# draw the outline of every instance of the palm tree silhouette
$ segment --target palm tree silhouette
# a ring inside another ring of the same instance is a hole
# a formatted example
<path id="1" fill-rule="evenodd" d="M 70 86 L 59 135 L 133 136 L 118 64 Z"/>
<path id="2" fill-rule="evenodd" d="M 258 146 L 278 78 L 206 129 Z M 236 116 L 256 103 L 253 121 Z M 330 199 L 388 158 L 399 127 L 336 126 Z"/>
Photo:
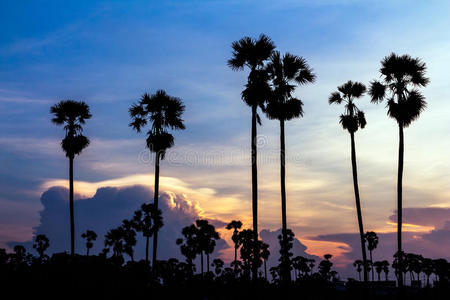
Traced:
<path id="1" fill-rule="evenodd" d="M 374 268 L 377 274 L 378 281 L 382 280 L 380 279 L 380 275 L 383 270 L 383 262 L 381 261 L 375 261 L 373 264 L 372 275 L 372 281 L 374 281 L 373 276 L 373 270 Z"/>
<path id="2" fill-rule="evenodd" d="M 358 271 L 359 281 L 361 281 L 361 273 L 363 264 L 364 264 L 362 260 L 355 260 L 353 264 L 353 265 L 356 269 L 357 273 Z"/>
<path id="3" fill-rule="evenodd" d="M 338 87 L 338 91 L 332 93 L 329 98 L 329 104 L 338 104 L 345 103 L 345 112 L 340 117 L 340 123 L 345 131 L 346 130 L 350 133 L 351 141 L 351 156 L 352 168 L 353 182 L 356 206 L 361 245 L 362 256 L 363 260 L 363 273 L 364 281 L 367 285 L 368 279 L 366 249 L 361 207 L 358 182 L 355 143 L 354 133 L 360 128 L 363 129 L 366 124 L 365 114 L 355 105 L 354 100 L 362 97 L 366 90 L 366 87 L 362 83 L 349 81 L 348 82 Z"/>
<path id="4" fill-rule="evenodd" d="M 267 66 L 267 71 L 272 82 L 273 91 L 265 108 L 265 112 L 269 119 L 274 119 L 280 121 L 280 173 L 282 220 L 282 225 L 283 239 L 287 239 L 286 193 L 285 180 L 285 158 L 286 154 L 285 143 L 285 122 L 303 116 L 303 105 L 302 101 L 292 96 L 296 86 L 295 83 L 300 84 L 311 83 L 315 81 L 315 76 L 304 58 L 287 53 L 281 57 L 280 52 L 274 51 L 270 57 L 270 61 Z M 282 274 L 286 281 L 290 281 L 290 272 L 281 270 Z"/>
<path id="5" fill-rule="evenodd" d="M 417 89 L 426 86 L 429 82 L 429 78 L 425 77 L 426 69 L 426 65 L 418 58 L 413 58 L 406 54 L 400 56 L 394 53 L 392 53 L 381 61 L 382 66 L 380 70 L 382 82 L 375 80 L 371 82 L 370 94 L 372 98 L 372 103 L 380 103 L 386 99 L 388 111 L 388 116 L 396 120 L 399 128 L 398 176 L 397 181 L 397 249 L 398 254 L 402 252 L 402 188 L 404 157 L 404 128 L 407 128 L 414 120 L 418 119 L 421 113 L 426 107 L 425 97 Z M 403 277 L 402 272 L 399 272 L 398 283 L 401 288 L 403 284 Z M 402 264 L 402 256 L 399 256 L 398 264 Z"/>
<path id="6" fill-rule="evenodd" d="M 45 252 L 48 248 L 50 245 L 48 237 L 42 234 L 38 234 L 35 239 L 35 243 L 33 244 L 33 248 L 37 251 L 41 260 L 45 258 Z"/>
<path id="7" fill-rule="evenodd" d="M 388 281 L 389 265 L 390 265 L 388 261 L 387 260 L 383 260 L 382 263 L 382 269 L 385 274 L 385 281 Z"/>
<path id="8" fill-rule="evenodd" d="M 70 196 L 69 200 L 70 214 L 71 253 L 72 257 L 75 253 L 75 238 L 74 203 L 73 168 L 73 163 L 75 156 L 80 154 L 89 144 L 89 139 L 82 134 L 84 125 L 86 120 L 91 118 L 89 106 L 84 101 L 64 100 L 50 107 L 50 111 L 54 116 L 51 121 L 57 125 L 64 125 L 65 137 L 61 142 L 61 146 L 66 155 L 69 159 L 69 178 Z"/>
<path id="9" fill-rule="evenodd" d="M 264 267 L 264 274 L 266 281 L 267 279 L 267 261 L 270 255 L 269 245 L 265 243 L 262 243 L 261 246 L 261 258 L 263 259 Z"/>
<path id="10" fill-rule="evenodd" d="M 155 172 L 154 195 L 154 201 L 155 209 L 158 209 L 159 185 L 159 172 L 160 160 L 164 159 L 166 150 L 174 145 L 174 136 L 168 132 L 169 129 L 176 130 L 181 130 L 185 129 L 182 117 L 185 107 L 181 99 L 167 95 L 164 90 L 159 90 L 154 94 L 150 95 L 146 93 L 142 96 L 140 101 L 130 107 L 129 111 L 132 121 L 129 125 L 139 133 L 149 123 L 151 128 L 147 133 L 146 145 L 150 151 L 155 153 Z M 157 251 L 158 229 L 153 234 L 153 267 L 156 271 L 157 259 Z"/>
<path id="11" fill-rule="evenodd" d="M 247 105 L 251 107 L 252 114 L 251 127 L 251 149 L 252 181 L 252 208 L 254 241 L 258 240 L 258 222 L 257 214 L 258 210 L 257 177 L 257 123 L 261 123 L 260 118 L 257 112 L 258 107 L 263 108 L 265 102 L 267 101 L 270 94 L 270 87 L 268 83 L 268 75 L 264 67 L 265 62 L 271 55 L 275 47 L 273 41 L 265 35 L 261 34 L 257 40 L 249 37 L 244 37 L 239 40 L 232 43 L 232 58 L 228 60 L 228 66 L 235 71 L 242 70 L 247 66 L 250 70 L 248 81 L 242 94 L 242 98 Z M 256 264 L 253 264 L 253 278 L 257 279 L 257 271 Z"/>
<path id="12" fill-rule="evenodd" d="M 366 233 L 365 237 L 367 241 L 367 247 L 369 251 L 370 255 L 370 261 L 374 262 L 373 261 L 373 255 L 372 257 L 373 251 L 377 248 L 378 242 L 378 237 L 376 233 L 372 231 L 370 231 Z M 374 268 L 372 268 L 372 281 L 374 281 Z"/>
<path id="13" fill-rule="evenodd" d="M 163 226 L 162 213 L 160 209 L 156 209 L 155 204 L 145 204 L 144 202 L 139 210 L 135 211 L 134 215 L 132 220 L 134 229 L 138 232 L 142 232 L 142 235 L 145 237 L 146 241 L 145 259 L 148 264 L 149 240 L 151 236 Z"/>
<path id="14" fill-rule="evenodd" d="M 203 252 L 206 256 L 207 260 L 207 271 L 209 274 L 209 267 L 210 265 L 209 260 L 210 254 L 212 254 L 216 245 L 216 240 L 220 239 L 219 233 L 215 229 L 215 227 L 206 220 L 196 220 L 195 225 L 197 226 L 198 230 L 197 240 L 198 244 L 198 248 L 200 252 L 201 256 L 202 273 L 203 275 Z"/>
<path id="15" fill-rule="evenodd" d="M 238 220 L 234 220 L 227 224 L 226 229 L 229 230 L 233 229 L 232 241 L 234 242 L 234 261 L 237 261 L 237 252 L 240 245 L 239 240 L 239 230 L 242 226 L 242 222 Z M 235 266 L 236 267 L 237 267 L 236 263 Z"/>
<path id="16" fill-rule="evenodd" d="M 185 239 L 179 238 L 176 241 L 176 245 L 180 245 L 180 249 L 181 253 L 185 256 L 187 263 L 191 271 L 195 268 L 193 262 L 199 252 L 197 238 L 198 240 L 198 228 L 193 224 L 189 225 L 191 226 L 187 226 L 182 229 L 182 234 Z"/>
<path id="17" fill-rule="evenodd" d="M 86 232 L 81 234 L 81 237 L 86 240 L 86 248 L 87 250 L 86 255 L 89 256 L 89 252 L 90 250 L 93 246 L 93 240 L 94 242 L 97 238 L 97 234 L 93 231 L 91 230 L 87 230 Z"/>

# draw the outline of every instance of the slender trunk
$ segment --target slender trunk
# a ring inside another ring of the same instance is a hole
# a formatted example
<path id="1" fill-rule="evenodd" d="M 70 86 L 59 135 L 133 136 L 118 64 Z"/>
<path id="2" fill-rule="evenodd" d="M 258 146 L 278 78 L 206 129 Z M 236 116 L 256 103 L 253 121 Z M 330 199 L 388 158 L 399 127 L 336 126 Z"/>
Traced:
<path id="1" fill-rule="evenodd" d="M 385 273 L 385 281 L 388 281 L 388 273 Z"/>
<path id="2" fill-rule="evenodd" d="M 149 236 L 146 236 L 146 248 L 145 252 L 146 251 L 145 255 L 145 259 L 147 263 L 149 262 L 148 258 L 149 250 Z"/>
<path id="3" fill-rule="evenodd" d="M 159 177 L 160 157 L 160 153 L 158 152 L 156 153 L 155 166 L 155 173 L 154 194 L 154 205 L 157 212 L 158 209 L 159 189 Z M 153 242 L 153 251 L 152 260 L 154 272 L 156 272 L 157 264 L 157 245 L 158 235 L 158 231 L 157 229 L 154 233 Z"/>
<path id="4" fill-rule="evenodd" d="M 355 145 L 354 134 L 355 133 L 351 132 L 351 156 L 352 166 L 353 180 L 354 190 L 356 205 L 358 221 L 359 229 L 360 233 L 361 247 L 363 262 L 363 277 L 366 285 L 368 281 L 367 262 L 364 231 L 362 217 L 361 207 L 360 202 L 358 182 L 357 171 L 356 154 Z"/>
<path id="5" fill-rule="evenodd" d="M 361 281 L 361 272 L 358 272 L 359 277 L 359 281 Z"/>
<path id="6" fill-rule="evenodd" d="M 370 260 L 372 264 L 371 272 L 372 278 L 371 276 L 373 282 L 374 280 L 374 272 L 373 261 L 372 254 L 372 250 L 369 250 L 370 256 Z"/>
<path id="7" fill-rule="evenodd" d="M 382 280 L 380 278 L 380 273 L 377 272 L 378 277 L 378 281 Z"/>
<path id="8" fill-rule="evenodd" d="M 235 242 L 235 247 L 234 251 L 235 249 L 234 261 L 235 265 L 234 266 L 235 274 L 237 270 L 237 252 L 238 246 L 237 248 L 238 244 L 236 243 Z"/>
<path id="9" fill-rule="evenodd" d="M 266 259 L 264 259 L 264 270 L 265 278 L 267 281 L 267 272 Z"/>
<path id="10" fill-rule="evenodd" d="M 210 266 L 209 256 L 208 252 L 207 254 L 206 252 L 207 260 L 207 273 L 211 272 L 210 271 L 209 264 Z"/>
<path id="11" fill-rule="evenodd" d="M 280 121 L 280 172 L 281 194 L 282 220 L 282 233 L 283 243 L 286 247 L 287 239 L 287 227 L 286 204 L 286 199 L 285 176 L 285 122 L 282 118 Z M 291 281 L 291 274 L 286 264 L 283 264 L 282 276 L 283 281 L 287 283 Z"/>
<path id="12" fill-rule="evenodd" d="M 201 258 L 200 256 L 201 260 L 201 272 L 203 278 L 204 269 L 203 260 L 203 251 L 201 251 Z"/>
<path id="13" fill-rule="evenodd" d="M 86 256 L 89 256 L 89 248 L 87 248 L 87 252 Z"/>
<path id="14" fill-rule="evenodd" d="M 257 187 L 257 106 L 252 106 L 252 117 L 251 148 L 251 152 L 252 156 L 251 160 L 252 168 L 252 205 L 253 225 L 254 241 L 255 245 L 254 250 L 254 262 L 252 263 L 252 267 L 253 279 L 256 280 L 257 278 L 257 262 L 259 259 L 259 252 L 256 246 L 257 244 L 258 238 L 257 207 L 258 202 Z"/>
<path id="15" fill-rule="evenodd" d="M 397 253 L 399 254 L 398 263 L 401 271 L 403 265 L 401 252 L 402 254 L 402 189 L 403 169 L 404 147 L 404 142 L 403 125 L 399 123 L 399 142 L 398 165 L 398 171 L 397 194 L 397 214 L 398 218 L 397 225 L 398 225 L 397 232 L 397 237 L 398 249 Z M 398 278 L 399 287 L 403 287 L 403 275 L 400 270 Z"/>
<path id="16" fill-rule="evenodd" d="M 71 255 L 74 256 L 75 252 L 75 235 L 74 214 L 74 187 L 73 180 L 74 182 L 73 173 L 73 163 L 74 157 L 70 157 L 69 160 L 69 182 L 70 196 L 69 200 L 70 212 L 70 218 L 71 248 Z"/>

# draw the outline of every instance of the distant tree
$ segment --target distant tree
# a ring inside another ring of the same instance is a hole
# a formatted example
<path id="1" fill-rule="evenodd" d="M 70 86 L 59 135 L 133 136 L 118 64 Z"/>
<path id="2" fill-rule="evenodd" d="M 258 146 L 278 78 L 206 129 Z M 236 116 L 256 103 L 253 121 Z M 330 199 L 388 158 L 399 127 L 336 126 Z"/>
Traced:
<path id="1" fill-rule="evenodd" d="M 267 70 L 271 80 L 273 90 L 265 109 L 266 114 L 268 118 L 278 120 L 280 124 L 280 171 L 281 193 L 282 221 L 282 234 L 284 239 L 288 238 L 286 235 L 288 231 L 287 225 L 286 202 L 285 171 L 285 158 L 286 154 L 285 143 L 285 122 L 303 116 L 303 101 L 292 96 L 297 84 L 303 84 L 315 82 L 315 76 L 304 58 L 287 53 L 282 56 L 279 51 L 274 51 L 267 66 Z M 282 269 L 283 280 L 290 281 L 290 272 Z"/>
<path id="2" fill-rule="evenodd" d="M 223 260 L 219 259 L 214 259 L 211 265 L 214 267 L 214 271 L 216 275 L 216 276 L 220 276 L 223 270 L 224 263 Z"/>
<path id="3" fill-rule="evenodd" d="M 267 281 L 267 261 L 269 258 L 270 254 L 269 245 L 265 243 L 262 243 L 261 246 L 261 258 L 263 259 L 264 267 L 264 276 Z"/>
<path id="4" fill-rule="evenodd" d="M 291 262 L 291 258 L 293 255 L 292 251 L 294 236 L 295 236 L 292 230 L 288 229 L 282 229 L 282 234 L 278 235 L 278 239 L 280 244 L 280 256 L 279 260 L 280 264 L 279 265 L 281 274 L 281 279 L 283 283 L 290 283 L 291 279 L 290 280 L 290 275 L 292 268 Z"/>
<path id="5" fill-rule="evenodd" d="M 75 232 L 74 209 L 73 163 L 75 156 L 81 154 L 82 150 L 89 145 L 89 139 L 82 134 L 84 125 L 86 120 L 91 118 L 89 107 L 86 103 L 72 100 L 64 100 L 55 105 L 50 108 L 50 112 L 54 115 L 52 122 L 57 125 L 64 125 L 65 137 L 61 142 L 61 146 L 66 155 L 69 159 L 69 185 L 70 193 L 69 197 L 70 217 L 71 254 L 73 256 L 75 252 Z"/>
<path id="6" fill-rule="evenodd" d="M 134 229 L 138 232 L 142 232 L 142 234 L 146 240 L 145 257 L 146 262 L 150 261 L 148 258 L 149 248 L 149 240 L 152 235 L 156 232 L 163 226 L 162 215 L 161 210 L 156 208 L 155 204 L 145 204 L 144 202 L 139 210 L 135 211 L 132 221 Z"/>
<path id="7" fill-rule="evenodd" d="M 381 61 L 382 66 L 380 70 L 382 78 L 382 82 L 374 80 L 371 83 L 370 93 L 373 103 L 380 103 L 386 99 L 388 111 L 388 116 L 396 120 L 399 128 L 398 178 L 397 181 L 397 233 L 398 253 L 402 252 L 402 190 L 404 155 L 404 135 L 403 130 L 419 117 L 421 113 L 426 107 L 425 97 L 419 92 L 418 88 L 427 86 L 430 80 L 425 76 L 426 70 L 426 65 L 418 58 L 413 58 L 408 55 L 399 55 L 392 53 Z M 400 271 L 398 279 L 399 286 L 403 287 L 403 275 Z M 402 256 L 399 256 L 398 264 L 402 264 Z"/>
<path id="8" fill-rule="evenodd" d="M 265 67 L 265 63 L 270 57 L 275 47 L 273 42 L 268 36 L 261 34 L 257 40 L 250 37 L 244 37 L 239 40 L 232 43 L 232 58 L 228 60 L 228 66 L 234 71 L 243 70 L 246 66 L 250 71 L 245 88 L 241 95 L 244 102 L 251 107 L 252 114 L 251 127 L 251 149 L 252 181 L 252 204 L 253 226 L 254 241 L 258 240 L 257 205 L 258 201 L 257 190 L 257 123 L 261 124 L 260 118 L 257 112 L 258 108 L 263 108 L 271 93 L 270 87 L 268 82 L 269 78 Z M 257 279 L 257 263 L 255 263 L 252 270 L 254 279 Z M 258 260 L 256 251 L 255 259 Z"/>
<path id="9" fill-rule="evenodd" d="M 311 258 L 312 259 L 308 259 L 308 264 L 310 271 L 310 275 L 311 275 L 315 266 L 315 260 Z"/>
<path id="10" fill-rule="evenodd" d="M 35 241 L 33 245 L 33 248 L 38 252 L 39 256 L 40 259 L 44 259 L 46 255 L 45 256 L 45 251 L 47 250 L 50 245 L 48 237 L 42 234 L 40 234 L 36 236 Z"/>
<path id="11" fill-rule="evenodd" d="M 374 262 L 373 261 L 373 251 L 377 248 L 378 242 L 378 237 L 376 233 L 372 231 L 368 231 L 365 235 L 365 237 L 367 241 L 367 245 L 370 255 L 370 261 Z M 374 268 L 372 268 L 372 281 L 374 281 Z"/>
<path id="12" fill-rule="evenodd" d="M 385 274 L 385 280 L 388 281 L 389 265 L 390 265 L 388 261 L 387 260 L 383 260 L 382 263 L 382 267 L 383 271 Z"/>
<path id="13" fill-rule="evenodd" d="M 356 269 L 357 273 L 358 271 L 359 281 L 361 281 L 361 272 L 363 269 L 362 270 L 363 262 L 362 260 L 355 260 L 353 264 L 353 265 Z"/>
<path id="14" fill-rule="evenodd" d="M 429 280 L 430 276 L 434 273 L 434 267 L 433 260 L 428 258 L 424 258 L 422 262 L 423 267 L 423 271 L 426 276 L 426 286 L 428 287 L 430 286 L 430 282 Z"/>
<path id="15" fill-rule="evenodd" d="M 134 262 L 134 246 L 135 246 L 137 242 L 136 237 L 136 232 L 134 229 L 134 225 L 132 221 L 127 220 L 123 220 L 121 227 L 123 236 L 124 244 L 124 250 L 123 248 L 124 253 L 125 253 L 130 256 L 132 262 L 133 260 Z"/>
<path id="16" fill-rule="evenodd" d="M 16 263 L 20 263 L 24 262 L 26 255 L 26 248 L 22 245 L 15 245 L 13 249 L 14 253 L 14 260 Z"/>
<path id="17" fill-rule="evenodd" d="M 331 274 L 330 274 L 333 263 L 329 260 L 333 257 L 332 256 L 331 254 L 325 254 L 324 256 L 324 260 L 322 260 L 319 264 L 319 274 L 325 279 L 330 280 L 331 278 Z"/>
<path id="18" fill-rule="evenodd" d="M 93 240 L 94 242 L 97 238 L 97 234 L 93 231 L 91 230 L 87 230 L 86 232 L 81 234 L 81 237 L 86 240 L 86 248 L 87 250 L 86 255 L 89 256 L 89 251 L 93 246 Z"/>
<path id="19" fill-rule="evenodd" d="M 262 264 L 261 256 L 261 252 L 263 245 L 263 241 L 259 240 L 255 242 L 254 237 L 253 231 L 250 229 L 246 229 L 239 232 L 239 237 L 241 246 L 240 251 L 240 255 L 243 262 L 242 267 L 244 274 L 245 278 L 250 278 L 250 271 L 254 270 L 254 268 L 258 269 Z"/>
<path id="20" fill-rule="evenodd" d="M 132 121 L 129 125 L 139 133 L 148 124 L 150 124 L 150 129 L 147 133 L 146 145 L 150 151 L 155 153 L 155 166 L 154 203 L 155 209 L 158 210 L 159 186 L 159 174 L 160 160 L 164 159 L 166 151 L 174 145 L 174 139 L 173 135 L 169 133 L 169 129 L 176 130 L 181 130 L 186 129 L 182 117 L 185 107 L 181 99 L 167 95 L 164 90 L 159 90 L 154 94 L 143 94 L 139 102 L 131 106 L 129 111 Z M 153 269 L 156 270 L 157 260 L 157 251 L 158 229 L 153 234 Z"/>
<path id="21" fill-rule="evenodd" d="M 210 266 L 209 260 L 210 254 L 212 254 L 216 245 L 216 240 L 220 239 L 219 233 L 215 229 L 215 227 L 206 220 L 196 220 L 195 224 L 198 229 L 197 241 L 198 245 L 198 249 L 200 252 L 202 263 L 201 261 L 202 271 L 203 275 L 203 254 L 205 254 L 207 259 L 207 271 L 209 274 L 209 264 Z"/>
<path id="22" fill-rule="evenodd" d="M 292 266 L 295 272 L 295 278 L 298 279 L 301 273 L 302 277 L 303 276 L 307 275 L 310 271 L 310 267 L 308 265 L 309 259 L 306 258 L 302 256 L 297 256 L 293 258 L 292 259 Z"/>
<path id="23" fill-rule="evenodd" d="M 376 272 L 378 277 L 378 281 L 382 280 L 380 278 L 381 273 L 383 270 L 383 262 L 381 261 L 375 261 L 373 264 L 373 266 Z M 373 282 L 373 277 L 372 280 Z"/>
<path id="24" fill-rule="evenodd" d="M 232 240 L 234 243 L 234 261 L 237 261 L 237 255 L 238 249 L 240 245 L 239 240 L 239 230 L 242 226 L 242 222 L 238 220 L 234 220 L 227 224 L 226 229 L 229 230 L 233 230 Z M 235 264 L 235 267 L 237 267 L 237 264 Z"/>
<path id="25" fill-rule="evenodd" d="M 338 91 L 332 93 L 329 98 L 329 104 L 339 104 L 344 103 L 345 111 L 340 117 L 340 124 L 342 125 L 343 129 L 349 132 L 351 139 L 351 157 L 353 181 L 357 216 L 360 235 L 361 248 L 363 264 L 363 275 L 365 284 L 367 284 L 368 279 L 367 262 L 365 240 L 360 197 L 359 190 L 357 170 L 356 149 L 354 136 L 358 129 L 363 129 L 366 125 L 365 113 L 357 107 L 354 101 L 364 95 L 366 88 L 364 84 L 357 82 L 349 81 L 338 87 Z"/>

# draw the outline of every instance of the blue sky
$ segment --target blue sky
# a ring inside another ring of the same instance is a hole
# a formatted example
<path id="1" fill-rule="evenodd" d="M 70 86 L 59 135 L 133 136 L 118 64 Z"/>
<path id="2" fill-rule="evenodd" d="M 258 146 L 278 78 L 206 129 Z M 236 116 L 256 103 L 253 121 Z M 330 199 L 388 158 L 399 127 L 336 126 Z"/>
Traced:
<path id="1" fill-rule="evenodd" d="M 450 207 L 447 151 L 450 147 L 448 114 L 450 110 L 447 70 L 450 66 L 448 1 L 354 1 L 348 0 L 294 1 L 5 1 L 0 4 L 0 209 L 0 246 L 11 240 L 28 240 L 39 223 L 40 195 L 53 184 L 61 184 L 67 177 L 67 162 L 58 145 L 63 133 L 50 122 L 49 106 L 62 99 L 84 100 L 91 106 L 93 117 L 86 125 L 85 132 L 92 140 L 91 146 L 76 160 L 76 179 L 85 182 L 83 194 L 90 197 L 97 187 L 125 182 L 143 185 L 141 174 L 153 174 L 152 165 L 142 161 L 144 138 L 130 129 L 127 108 L 144 93 L 164 89 L 170 94 L 182 98 L 186 105 L 186 131 L 176 134 L 176 143 L 170 160 L 163 162 L 162 175 L 183 183 L 182 192 L 198 201 L 206 216 L 228 220 L 235 216 L 247 221 L 250 216 L 250 171 L 247 159 L 250 129 L 250 111 L 239 98 L 246 72 L 234 72 L 225 65 L 231 53 L 230 43 L 246 35 L 256 36 L 263 32 L 272 38 L 281 52 L 289 52 L 306 58 L 318 76 L 316 84 L 298 88 L 295 94 L 305 102 L 305 117 L 287 124 L 287 148 L 292 160 L 288 167 L 288 220 L 298 236 L 311 241 L 316 235 L 354 232 L 356 228 L 349 159 L 349 137 L 337 124 L 341 107 L 329 107 L 327 100 L 329 94 L 348 79 L 367 83 L 378 76 L 379 60 L 391 52 L 421 57 L 427 64 L 431 84 L 423 91 L 430 105 L 424 115 L 406 131 L 405 207 Z M 365 96 L 359 104 L 367 114 L 368 125 L 357 137 L 361 191 L 368 229 L 388 232 L 394 229 L 387 223 L 395 208 L 395 187 L 397 134 L 395 122 L 387 118 L 383 105 L 374 106 Z M 262 152 L 269 160 L 260 166 L 261 228 L 277 229 L 280 222 L 277 161 L 278 125 L 264 118 L 259 131 L 262 137 Z M 316 252 L 326 246 L 311 242 L 307 245 Z M 212 164 L 204 158 L 221 157 Z"/>

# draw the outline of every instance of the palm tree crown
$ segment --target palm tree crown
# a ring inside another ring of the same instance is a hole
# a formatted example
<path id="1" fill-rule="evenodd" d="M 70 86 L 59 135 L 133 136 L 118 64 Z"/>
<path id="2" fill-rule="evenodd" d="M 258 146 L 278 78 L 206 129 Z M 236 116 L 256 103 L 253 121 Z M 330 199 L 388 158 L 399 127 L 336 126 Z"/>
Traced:
<path id="1" fill-rule="evenodd" d="M 174 145 L 174 138 L 168 131 L 168 129 L 177 130 L 181 130 L 185 129 L 182 117 L 185 107 L 181 100 L 181 99 L 167 95 L 165 91 L 159 90 L 154 94 L 149 94 L 145 93 L 137 104 L 133 104 L 130 108 L 129 111 L 132 121 L 129 125 L 138 132 L 141 132 L 142 128 L 149 123 L 151 124 L 151 128 L 147 133 L 147 147 L 153 152 L 160 153 L 163 160 L 165 151 Z"/>
<path id="2" fill-rule="evenodd" d="M 345 112 L 340 117 L 340 122 L 344 130 L 348 130 L 350 134 L 351 133 L 355 133 L 359 128 L 363 129 L 366 124 L 365 114 L 355 105 L 354 100 L 361 97 L 365 93 L 366 89 L 365 85 L 361 83 L 357 82 L 352 82 L 351 80 L 338 87 L 338 91 L 332 93 L 329 98 L 329 104 L 338 104 L 345 103 Z"/>
<path id="3" fill-rule="evenodd" d="M 302 101 L 292 96 L 296 86 L 294 83 L 300 84 L 313 83 L 316 77 L 312 70 L 308 65 L 305 59 L 288 53 L 281 57 L 280 52 L 276 51 L 270 56 L 270 61 L 267 66 L 267 72 L 272 80 L 273 90 L 269 101 L 265 108 L 265 111 L 269 119 L 285 120 L 289 120 L 303 116 L 303 105 Z"/>
<path id="4" fill-rule="evenodd" d="M 429 82 L 429 78 L 425 77 L 426 67 L 425 63 L 418 58 L 413 58 L 406 54 L 400 56 L 394 53 L 381 60 L 382 66 L 380 70 L 383 81 L 372 81 L 369 93 L 371 95 L 373 103 L 380 103 L 385 99 L 387 100 L 388 114 L 390 117 L 395 119 L 400 126 L 407 127 L 415 120 L 419 117 L 421 112 L 426 108 L 426 102 L 424 96 L 416 88 L 425 87 Z"/>
<path id="5" fill-rule="evenodd" d="M 84 148 L 86 148 L 89 144 L 89 139 L 82 134 L 83 130 L 82 126 L 86 120 L 91 118 L 90 110 L 88 105 L 82 101 L 81 102 L 72 100 L 63 100 L 51 107 L 50 111 L 54 116 L 51 121 L 57 125 L 63 125 L 66 133 L 66 137 L 62 140 L 61 145 L 67 157 L 72 158 L 76 155 L 80 154 Z"/>

